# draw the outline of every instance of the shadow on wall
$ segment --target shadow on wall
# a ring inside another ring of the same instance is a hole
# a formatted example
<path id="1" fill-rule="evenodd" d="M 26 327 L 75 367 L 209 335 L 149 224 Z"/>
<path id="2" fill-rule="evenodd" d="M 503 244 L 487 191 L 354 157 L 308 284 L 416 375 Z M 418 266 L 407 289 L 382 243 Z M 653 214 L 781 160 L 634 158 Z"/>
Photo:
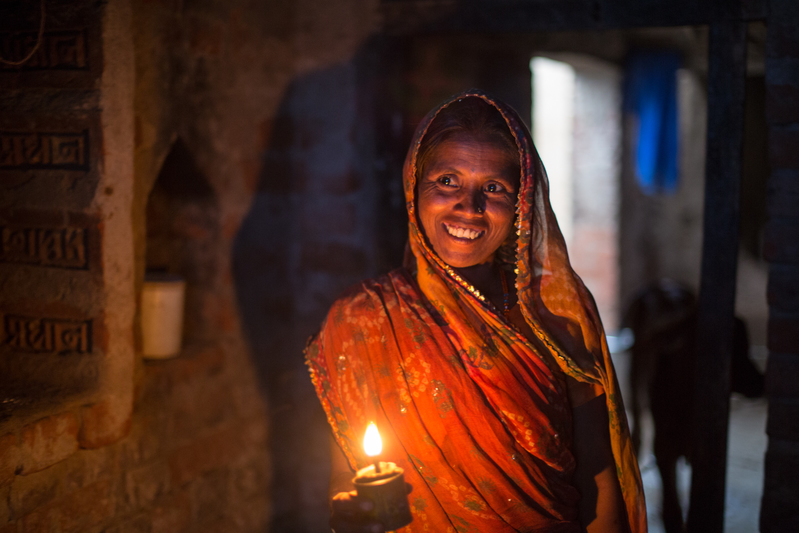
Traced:
<path id="1" fill-rule="evenodd" d="M 303 350 L 310 335 L 315 334 L 334 299 L 347 287 L 375 273 L 375 217 L 377 199 L 374 182 L 371 152 L 374 141 L 368 133 L 369 94 L 358 77 L 363 53 L 351 61 L 300 77 L 290 85 L 273 121 L 265 145 L 262 168 L 253 203 L 235 239 L 233 251 L 233 272 L 240 312 L 262 388 L 268 400 L 271 421 L 270 446 L 273 473 L 271 532 L 315 532 L 328 530 L 329 428 L 304 364 Z"/>
<path id="2" fill-rule="evenodd" d="M 262 388 L 269 403 L 271 426 L 270 450 L 273 470 L 271 531 L 315 533 L 328 530 L 329 428 L 304 364 L 303 350 L 310 335 L 316 333 L 332 302 L 346 288 L 362 280 L 400 266 L 407 236 L 407 218 L 401 180 L 403 160 L 416 122 L 441 99 L 476 84 L 504 98 L 528 115 L 530 108 L 529 55 L 509 52 L 512 61 L 496 62 L 496 53 L 476 55 L 469 46 L 439 45 L 457 59 L 458 69 L 446 69 L 444 63 L 416 83 L 408 81 L 408 42 L 377 35 L 363 44 L 349 61 L 300 76 L 291 83 L 267 132 L 261 171 L 251 208 L 233 242 L 233 272 L 240 312 Z M 424 97 L 424 87 L 436 87 L 441 96 Z"/>
<path id="3" fill-rule="evenodd" d="M 234 242 L 232 267 L 241 317 L 258 375 L 260 385 L 268 400 L 272 473 L 272 531 L 322 531 L 323 521 L 317 500 L 325 501 L 327 468 L 319 443 L 327 439 L 325 416 L 317 401 L 309 378 L 304 370 L 302 350 L 305 337 L 313 333 L 309 328 L 302 332 L 297 323 L 296 285 L 302 273 L 297 270 L 296 258 L 303 243 L 297 227 L 300 223 L 298 205 L 304 193 L 303 179 L 297 172 L 293 150 L 294 138 L 291 111 L 292 99 L 297 98 L 296 91 L 290 87 L 272 126 L 271 142 L 265 152 L 258 186 L 251 209 L 245 218 Z"/>

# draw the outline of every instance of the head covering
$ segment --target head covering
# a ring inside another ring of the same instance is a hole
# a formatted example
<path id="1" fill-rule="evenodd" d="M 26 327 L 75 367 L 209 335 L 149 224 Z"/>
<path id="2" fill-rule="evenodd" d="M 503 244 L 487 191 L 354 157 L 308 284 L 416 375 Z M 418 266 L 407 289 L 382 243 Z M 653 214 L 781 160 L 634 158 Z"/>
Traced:
<path id="1" fill-rule="evenodd" d="M 441 111 L 453 103 L 466 98 L 479 98 L 499 111 L 517 143 L 521 170 L 516 209 L 514 254 L 499 253 L 496 259 L 516 272 L 516 291 L 524 318 L 538 339 L 536 350 L 547 350 L 563 372 L 579 381 L 601 385 L 606 394 L 612 447 L 631 526 L 634 531 L 646 531 L 646 516 L 639 472 L 630 438 L 620 392 L 600 318 L 593 297 L 571 267 L 565 243 L 549 201 L 549 185 L 546 172 L 535 148 L 529 131 L 515 111 L 504 103 L 478 90 L 467 90 L 429 113 L 419 126 L 409 149 L 403 172 L 404 188 L 409 221 L 409 244 L 416 261 L 417 283 L 428 299 L 447 310 L 447 321 L 475 324 L 474 306 L 494 307 L 483 295 L 438 256 L 426 238 L 417 215 L 416 185 L 417 179 L 416 161 L 420 145 L 430 125 Z"/>

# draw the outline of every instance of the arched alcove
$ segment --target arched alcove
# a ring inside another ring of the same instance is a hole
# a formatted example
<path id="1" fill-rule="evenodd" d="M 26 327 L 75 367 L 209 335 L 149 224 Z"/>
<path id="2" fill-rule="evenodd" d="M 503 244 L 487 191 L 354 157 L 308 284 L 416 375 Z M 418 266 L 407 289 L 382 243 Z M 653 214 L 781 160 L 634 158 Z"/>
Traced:
<path id="1" fill-rule="evenodd" d="M 184 329 L 184 339 L 186 343 L 203 342 L 209 330 L 208 317 L 217 271 L 219 248 L 220 216 L 217 198 L 211 185 L 196 164 L 193 156 L 184 142 L 179 138 L 173 145 L 163 164 L 157 179 L 149 195 L 146 210 L 146 268 L 148 273 L 163 273 L 181 276 L 186 282 L 186 297 Z"/>

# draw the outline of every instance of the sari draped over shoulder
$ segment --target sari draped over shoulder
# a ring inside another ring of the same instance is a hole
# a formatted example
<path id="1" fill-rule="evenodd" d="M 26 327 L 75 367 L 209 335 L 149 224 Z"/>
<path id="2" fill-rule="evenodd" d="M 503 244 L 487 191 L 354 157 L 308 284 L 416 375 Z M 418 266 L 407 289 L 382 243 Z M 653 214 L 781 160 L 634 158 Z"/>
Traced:
<path id="1" fill-rule="evenodd" d="M 548 179 L 528 131 L 512 108 L 474 89 L 461 94 L 430 113 L 417 130 L 404 166 L 404 184 L 409 220 L 409 245 L 416 263 L 354 287 L 334 303 L 318 335 L 310 339 L 305 355 L 315 389 L 325 410 L 335 438 L 354 470 L 369 464 L 360 442 L 369 423 L 374 420 L 384 441 L 382 459 L 398 463 L 414 491 L 409 495 L 414 521 L 401 532 L 579 532 L 577 517 L 578 492 L 571 483 L 576 463 L 572 451 L 572 414 L 562 375 L 603 388 L 610 422 L 610 439 L 630 528 L 635 533 L 647 531 L 642 487 L 617 382 L 601 323 L 592 297 L 570 265 L 564 241 L 549 203 Z M 516 140 L 521 164 L 521 183 L 516 208 L 516 229 L 497 253 L 502 268 L 514 269 L 520 309 L 535 338 L 529 339 L 503 317 L 484 296 L 438 257 L 424 236 L 416 214 L 416 157 L 421 140 L 438 111 L 460 98 L 480 98 L 499 110 Z"/>

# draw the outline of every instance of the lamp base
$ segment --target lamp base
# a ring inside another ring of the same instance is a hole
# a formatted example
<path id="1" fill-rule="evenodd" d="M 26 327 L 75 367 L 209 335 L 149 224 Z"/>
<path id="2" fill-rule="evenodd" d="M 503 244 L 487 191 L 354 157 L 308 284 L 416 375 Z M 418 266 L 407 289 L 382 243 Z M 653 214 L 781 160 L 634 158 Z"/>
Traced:
<path id="1" fill-rule="evenodd" d="M 360 469 L 353 481 L 358 495 L 373 502 L 374 508 L 370 514 L 377 521 L 382 523 L 386 531 L 394 531 L 411 523 L 413 519 L 408 502 L 407 493 L 403 469 L 390 462 L 380 462 L 381 472 L 377 474 L 373 465 Z"/>

